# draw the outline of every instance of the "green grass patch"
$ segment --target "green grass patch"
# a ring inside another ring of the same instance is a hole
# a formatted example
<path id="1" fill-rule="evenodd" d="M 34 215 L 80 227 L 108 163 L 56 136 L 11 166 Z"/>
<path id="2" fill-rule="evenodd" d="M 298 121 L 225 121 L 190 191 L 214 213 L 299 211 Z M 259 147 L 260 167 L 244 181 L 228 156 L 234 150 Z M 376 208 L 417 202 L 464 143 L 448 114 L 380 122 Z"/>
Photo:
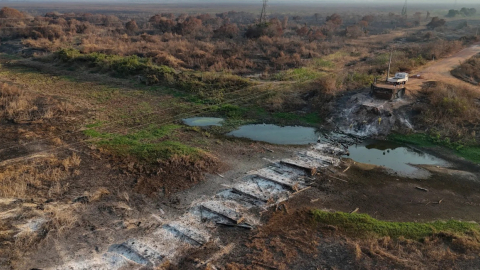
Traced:
<path id="1" fill-rule="evenodd" d="M 309 113 L 300 118 L 303 120 L 303 121 L 309 124 L 317 124 L 321 123 L 322 119 L 321 119 L 319 114 L 315 113 Z"/>
<path id="2" fill-rule="evenodd" d="M 248 108 L 242 107 L 236 105 L 228 104 L 222 104 L 224 105 L 213 107 L 212 109 L 219 113 L 224 117 L 232 118 L 236 119 L 244 117 L 248 111 Z"/>
<path id="3" fill-rule="evenodd" d="M 127 135 L 123 135 L 112 133 L 105 133 L 90 129 L 84 131 L 84 134 L 90 137 L 100 139 L 94 143 L 121 156 L 133 156 L 142 161 L 151 163 L 160 160 L 166 160 L 175 155 L 182 156 L 188 156 L 194 158 L 200 158 L 204 152 L 197 148 L 191 147 L 175 140 L 175 132 L 182 127 L 178 125 L 173 125 L 157 126 L 153 125 L 144 129 Z"/>
<path id="4" fill-rule="evenodd" d="M 335 68 L 335 64 L 331 61 L 319 58 L 313 60 L 313 66 L 317 68 L 324 69 L 331 69 Z"/>
<path id="5" fill-rule="evenodd" d="M 477 224 L 452 220 L 446 221 L 437 221 L 429 223 L 405 222 L 388 222 L 375 219 L 366 214 L 347 213 L 339 212 L 332 213 L 319 210 L 312 211 L 314 221 L 320 223 L 337 226 L 343 232 L 351 236 L 357 237 L 378 236 L 382 237 L 387 236 L 394 238 L 402 237 L 415 240 L 420 240 L 424 238 L 440 232 L 447 232 L 457 234 L 480 233 L 480 228 Z"/>
<path id="6" fill-rule="evenodd" d="M 103 123 L 102 121 L 98 121 L 96 122 L 91 124 L 87 124 L 86 127 L 90 129 L 97 127 L 100 127 Z"/>
<path id="7" fill-rule="evenodd" d="M 422 133 L 416 133 L 414 134 L 405 135 L 403 134 L 390 134 L 388 137 L 389 140 L 411 144 L 423 147 L 432 147 L 437 145 L 431 141 L 427 135 Z"/>
<path id="8" fill-rule="evenodd" d="M 404 135 L 402 134 L 393 134 L 389 135 L 389 139 L 393 141 L 406 143 L 415 145 L 423 147 L 427 147 L 442 146 L 451 149 L 457 155 L 475 163 L 480 163 L 480 146 L 472 143 L 465 143 L 460 141 L 452 142 L 448 137 L 442 138 L 439 134 L 431 135 L 420 133 L 415 134 Z"/>
<path id="9" fill-rule="evenodd" d="M 312 69 L 313 68 L 301 67 L 303 68 L 292 69 L 284 71 L 277 73 L 274 77 L 274 79 L 281 81 L 296 81 L 300 82 L 312 80 L 319 78 L 320 78 L 326 75 L 326 73 Z"/>
<path id="10" fill-rule="evenodd" d="M 335 62 L 335 61 L 349 56 L 349 53 L 345 51 L 337 51 L 337 52 L 330 54 L 324 57 L 325 60 Z"/>
<path id="11" fill-rule="evenodd" d="M 18 55 L 14 54 L 2 53 L 0 53 L 0 59 L 13 60 L 17 60 L 22 59 L 22 57 Z"/>
<path id="12" fill-rule="evenodd" d="M 308 124 L 313 125 L 317 124 L 321 122 L 321 120 L 320 116 L 316 113 L 311 113 L 303 115 L 301 115 L 289 112 L 276 112 L 278 113 L 274 113 L 271 115 L 275 118 L 274 119 L 286 121 L 291 122 L 295 122 Z"/>

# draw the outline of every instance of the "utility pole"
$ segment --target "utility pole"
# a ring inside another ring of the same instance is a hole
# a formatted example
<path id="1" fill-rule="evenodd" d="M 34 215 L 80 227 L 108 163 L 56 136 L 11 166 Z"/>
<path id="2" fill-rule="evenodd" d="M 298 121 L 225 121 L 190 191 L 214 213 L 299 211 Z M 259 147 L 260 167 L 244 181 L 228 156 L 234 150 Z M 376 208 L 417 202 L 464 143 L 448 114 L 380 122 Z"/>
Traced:
<path id="1" fill-rule="evenodd" d="M 386 82 L 388 82 L 390 72 L 392 59 L 393 53 L 393 47 L 392 49 L 389 60 L 388 68 L 387 73 Z"/>
<path id="2" fill-rule="evenodd" d="M 404 17 L 408 16 L 407 15 L 407 0 L 405 0 L 405 3 L 403 7 L 401 15 Z"/>
<path id="3" fill-rule="evenodd" d="M 266 23 L 267 21 L 267 17 L 266 13 L 267 5 L 268 0 L 263 0 L 263 4 L 262 9 L 260 16 L 259 23 L 262 24 Z"/>

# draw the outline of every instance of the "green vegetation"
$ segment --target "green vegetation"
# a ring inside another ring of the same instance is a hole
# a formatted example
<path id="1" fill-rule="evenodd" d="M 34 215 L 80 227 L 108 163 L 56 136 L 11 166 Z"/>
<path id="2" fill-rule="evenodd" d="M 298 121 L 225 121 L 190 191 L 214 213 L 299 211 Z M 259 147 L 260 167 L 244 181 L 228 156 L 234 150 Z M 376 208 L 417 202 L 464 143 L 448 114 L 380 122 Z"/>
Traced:
<path id="1" fill-rule="evenodd" d="M 175 131 L 179 130 L 182 127 L 178 125 L 167 125 L 159 127 L 152 125 L 144 129 L 131 134 L 123 135 L 111 133 L 105 133 L 99 132 L 93 129 L 89 129 L 83 132 L 88 136 L 99 140 L 94 142 L 99 146 L 100 146 L 121 156 L 133 156 L 142 161 L 149 162 L 154 162 L 158 160 L 165 160 L 170 158 L 175 155 L 180 156 L 188 156 L 194 158 L 200 158 L 202 155 L 202 150 L 188 146 L 172 139 Z"/>
<path id="2" fill-rule="evenodd" d="M 300 68 L 292 69 L 277 73 L 274 77 L 275 80 L 286 81 L 292 81 L 303 82 L 305 81 L 317 79 L 322 77 L 326 75 L 326 73 L 325 72 L 317 71 L 313 69 L 305 67 Z"/>
<path id="3" fill-rule="evenodd" d="M 92 53 L 84 54 L 75 49 L 62 49 L 56 53 L 56 58 L 65 63 L 76 63 L 85 65 L 92 68 L 96 68 L 103 72 L 113 72 L 114 75 L 123 77 L 128 76 L 142 76 L 140 80 L 147 84 L 166 84 L 184 90 L 198 94 L 205 97 L 214 97 L 219 99 L 223 98 L 223 94 L 244 88 L 251 84 L 248 80 L 232 74 L 208 72 L 179 72 L 167 66 L 154 64 L 150 58 L 142 58 L 135 55 L 129 56 L 109 55 L 101 53 Z"/>
<path id="4" fill-rule="evenodd" d="M 331 69 L 335 68 L 335 64 L 331 61 L 323 59 L 317 58 L 319 59 L 314 59 L 313 62 L 314 67 L 324 69 Z"/>
<path id="5" fill-rule="evenodd" d="M 237 105 L 227 104 L 222 104 L 224 105 L 214 107 L 213 110 L 217 111 L 219 113 L 223 116 L 228 118 L 232 118 L 236 119 L 244 117 L 248 110 L 247 108 L 241 107 Z"/>
<path id="6" fill-rule="evenodd" d="M 391 134 L 389 137 L 390 140 L 400 142 L 426 147 L 443 146 L 453 150 L 455 154 L 475 163 L 480 163 L 480 146 L 472 143 L 466 143 L 459 141 L 453 142 L 447 137 L 443 138 L 439 135 L 441 134 L 429 135 L 421 133 L 414 134 L 405 135 L 401 134 Z"/>
<path id="7" fill-rule="evenodd" d="M 451 220 L 445 222 L 441 221 L 437 221 L 429 223 L 403 222 L 388 222 L 375 219 L 365 214 L 348 213 L 338 212 L 332 213 L 319 210 L 312 211 L 314 221 L 320 223 L 336 226 L 343 232 L 351 236 L 357 237 L 374 236 L 381 237 L 388 236 L 394 238 L 404 237 L 408 239 L 419 240 L 426 237 L 431 236 L 436 233 L 445 232 L 457 234 L 469 234 L 473 233 L 478 235 L 480 231 L 478 224 Z"/>
<path id="8" fill-rule="evenodd" d="M 291 112 L 267 112 L 264 108 L 258 107 L 243 107 L 236 105 L 228 104 L 224 104 L 220 106 L 216 106 L 212 107 L 212 111 L 219 113 L 221 117 L 227 118 L 224 124 L 229 123 L 244 124 L 253 122 L 257 122 L 259 120 L 283 124 L 298 124 L 315 125 L 320 123 L 321 121 L 319 114 L 315 113 L 309 113 L 301 115 Z"/>
<path id="9" fill-rule="evenodd" d="M 345 51 L 339 51 L 341 50 L 337 51 L 322 58 L 328 61 L 335 62 L 349 56 L 350 55 L 349 53 Z"/>
<path id="10" fill-rule="evenodd" d="M 409 71 L 417 67 L 424 66 L 427 62 L 422 56 L 417 54 L 417 56 L 413 57 L 409 57 L 409 53 L 402 51 L 395 51 L 392 56 L 391 74 L 401 71 Z M 380 70 L 386 69 L 390 57 L 390 53 L 384 53 L 376 56 L 368 61 L 369 64 L 375 67 Z"/>
<path id="11" fill-rule="evenodd" d="M 297 122 L 313 125 L 317 124 L 321 122 L 321 118 L 320 117 L 317 113 L 311 113 L 303 115 L 299 115 L 294 113 L 284 112 L 278 112 L 272 114 L 274 118 L 275 119 L 280 120 L 284 120 L 292 122 L 296 121 Z"/>
<path id="12" fill-rule="evenodd" d="M 364 73 L 354 72 L 347 75 L 344 82 L 348 84 L 349 85 L 355 85 L 358 87 L 362 87 L 367 86 L 374 82 L 375 76 L 375 75 L 368 74 Z"/>

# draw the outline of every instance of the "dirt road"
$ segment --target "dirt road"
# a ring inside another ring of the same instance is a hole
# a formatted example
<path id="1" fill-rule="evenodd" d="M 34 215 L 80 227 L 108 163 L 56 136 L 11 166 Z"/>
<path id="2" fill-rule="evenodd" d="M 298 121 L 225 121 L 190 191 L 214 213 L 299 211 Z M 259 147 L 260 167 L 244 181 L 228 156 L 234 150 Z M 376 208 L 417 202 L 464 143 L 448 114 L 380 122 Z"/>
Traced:
<path id="1" fill-rule="evenodd" d="M 447 58 L 432 62 L 428 65 L 420 70 L 411 74 L 411 79 L 408 84 L 408 91 L 416 91 L 420 90 L 423 83 L 427 81 L 438 81 L 465 87 L 479 91 L 480 91 L 480 88 L 472 85 L 463 81 L 458 79 L 451 75 L 450 71 L 463 62 L 467 60 L 475 55 L 480 53 L 480 43 L 476 43 L 471 46 L 460 51 Z M 418 75 L 422 79 L 417 79 L 414 77 Z"/>

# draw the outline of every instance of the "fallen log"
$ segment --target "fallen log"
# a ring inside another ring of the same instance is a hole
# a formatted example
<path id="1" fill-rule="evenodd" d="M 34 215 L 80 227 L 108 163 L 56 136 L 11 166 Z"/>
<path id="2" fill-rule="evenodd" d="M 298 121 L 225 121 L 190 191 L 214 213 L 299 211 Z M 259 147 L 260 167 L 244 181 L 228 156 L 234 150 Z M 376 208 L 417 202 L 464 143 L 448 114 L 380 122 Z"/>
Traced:
<path id="1" fill-rule="evenodd" d="M 291 194 L 294 195 L 301 192 L 311 188 L 311 186 L 304 188 L 293 193 Z"/>
<path id="2" fill-rule="evenodd" d="M 427 192 L 428 192 L 428 189 L 417 186 L 415 188 L 422 191 Z"/>
<path id="3" fill-rule="evenodd" d="M 225 223 L 223 222 L 216 222 L 217 225 L 221 225 L 229 227 L 238 227 L 247 229 L 252 230 L 253 228 L 253 226 L 249 224 L 244 223 L 242 224 Z"/>
<path id="4" fill-rule="evenodd" d="M 269 152 L 274 153 L 274 151 L 265 147 L 262 146 L 263 149 Z"/>
<path id="5" fill-rule="evenodd" d="M 348 182 L 349 181 L 345 180 L 329 175 L 326 176 L 329 177 L 330 177 L 334 179 L 348 183 Z"/>

